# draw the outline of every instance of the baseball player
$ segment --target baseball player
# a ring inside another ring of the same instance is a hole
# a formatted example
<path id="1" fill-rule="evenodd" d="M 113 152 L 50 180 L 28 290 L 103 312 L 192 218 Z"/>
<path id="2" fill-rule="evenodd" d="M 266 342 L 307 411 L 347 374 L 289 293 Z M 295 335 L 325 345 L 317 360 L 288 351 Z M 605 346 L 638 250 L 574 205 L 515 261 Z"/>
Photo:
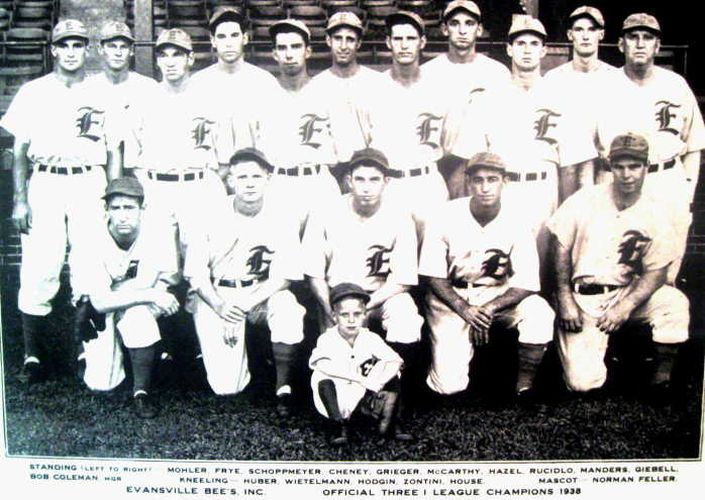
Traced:
<path id="1" fill-rule="evenodd" d="M 37 343 L 45 328 L 44 317 L 50 313 L 52 307 L 50 302 L 59 289 L 59 276 L 63 265 L 67 242 L 73 245 L 97 232 L 102 216 L 101 199 L 106 183 L 106 169 L 112 173 L 117 149 L 113 143 L 108 143 L 110 120 L 103 104 L 104 98 L 85 82 L 85 62 L 88 39 L 87 29 L 79 20 L 67 19 L 59 22 L 53 29 L 50 50 L 55 63 L 54 72 L 29 82 L 21 87 L 0 123 L 15 138 L 13 172 L 14 194 L 12 217 L 15 228 L 21 232 L 22 257 L 18 303 L 22 316 L 25 358 L 21 380 L 32 383 L 41 377 L 40 356 Z M 50 110 L 50 113 L 38 117 L 37 110 Z"/>
<path id="2" fill-rule="evenodd" d="M 392 176 L 387 192 L 388 199 L 405 207 L 411 211 L 417 230 L 417 237 L 421 242 L 425 221 L 431 211 L 448 199 L 448 193 L 445 182 L 438 171 L 437 162 L 443 155 L 443 130 L 446 113 L 446 101 L 420 64 L 421 53 L 426 43 L 424 23 L 415 12 L 398 11 L 386 17 L 387 32 L 386 43 L 392 54 L 392 66 L 385 74 L 385 83 L 377 93 L 377 101 L 372 114 L 372 147 L 381 151 L 388 158 Z"/>
<path id="3" fill-rule="evenodd" d="M 609 93 L 600 114 L 597 129 L 597 141 L 601 156 L 606 157 L 611 140 L 626 131 L 638 132 L 647 139 L 649 146 L 649 166 L 644 188 L 652 194 L 664 199 L 673 212 L 673 222 L 680 256 L 675 259 L 668 272 L 668 283 L 674 283 L 685 250 L 688 232 L 692 217 L 690 207 L 699 176 L 701 151 L 705 146 L 705 129 L 702 116 L 693 92 L 683 78 L 671 71 L 655 65 L 655 58 L 660 48 L 661 29 L 657 19 L 647 14 L 639 13 L 628 16 L 623 23 L 619 47 L 625 56 L 625 64 L 621 71 L 617 71 L 610 80 Z"/>
<path id="4" fill-rule="evenodd" d="M 249 40 L 247 19 L 241 8 L 224 6 L 215 8 L 209 20 L 210 40 L 217 57 L 216 63 L 195 73 L 191 83 L 193 89 L 198 98 L 202 115 L 214 123 L 218 138 L 216 153 L 220 164 L 220 173 L 223 178 L 228 172 L 230 159 L 236 150 L 243 148 L 256 146 L 262 149 L 258 142 L 260 121 L 264 112 L 270 105 L 279 88 L 275 78 L 268 72 L 244 61 L 244 53 Z"/>
<path id="5" fill-rule="evenodd" d="M 395 438 L 408 441 L 412 438 L 409 434 L 401 432 L 394 425 L 394 416 L 398 412 L 399 376 L 403 360 L 379 336 L 362 326 L 366 315 L 366 305 L 370 300 L 370 295 L 357 285 L 350 283 L 341 283 L 332 288 L 329 294 L 337 324 L 324 332 L 318 339 L 308 364 L 312 370 L 311 385 L 315 406 L 318 412 L 338 425 L 338 431 L 331 441 L 336 445 L 345 445 L 348 441 L 348 420 L 359 407 L 363 412 L 370 402 L 379 397 L 382 403 L 379 412 L 379 434 L 386 435 L 391 428 L 395 427 Z"/>
<path id="6" fill-rule="evenodd" d="M 273 199 L 288 199 L 290 203 L 289 209 L 298 215 L 302 231 L 311 210 L 316 207 L 324 207 L 334 202 L 340 196 L 340 188 L 330 169 L 338 160 L 332 135 L 329 111 L 326 100 L 322 98 L 323 92 L 312 80 L 307 69 L 307 60 L 311 53 L 309 28 L 302 22 L 295 19 L 287 19 L 276 22 L 269 29 L 273 45 L 273 57 L 280 70 L 278 80 L 280 88 L 276 97 L 269 104 L 269 115 L 262 124 L 263 151 L 276 167 L 269 190 Z M 290 193 L 297 193 L 295 198 Z"/>
<path id="7" fill-rule="evenodd" d="M 441 32 L 448 38 L 448 51 L 426 62 L 423 66 L 436 88 L 443 88 L 443 93 L 448 99 L 449 112 L 446 121 L 445 151 L 452 151 L 458 128 L 465 118 L 470 103 L 485 96 L 487 91 L 509 82 L 510 73 L 505 65 L 483 54 L 477 52 L 477 40 L 483 33 L 481 10 L 475 2 L 464 0 L 455 0 L 448 3 L 442 14 Z M 442 173 L 448 180 L 459 168 L 459 178 L 463 177 L 462 166 L 464 159 L 445 157 L 442 164 Z"/>
<path id="8" fill-rule="evenodd" d="M 469 384 L 468 367 L 476 348 L 487 343 L 490 326 L 495 322 L 519 330 L 517 394 L 520 399 L 531 398 L 534 376 L 553 333 L 554 313 L 546 301 L 537 294 L 539 290 L 538 258 L 535 239 L 516 207 L 503 202 L 503 188 L 507 181 L 506 166 L 500 157 L 491 153 L 479 153 L 468 161 L 466 168 L 467 189 L 471 196 L 450 201 L 428 224 L 419 262 L 419 274 L 427 277 L 430 287 L 426 297 L 428 322 L 431 330 L 432 363 L 426 382 L 432 390 L 441 394 L 453 394 L 464 390 Z"/>
<path id="9" fill-rule="evenodd" d="M 596 120 L 595 111 L 598 107 L 596 104 L 602 101 L 602 95 L 610 92 L 606 86 L 607 78 L 616 68 L 599 59 L 599 43 L 603 40 L 605 32 L 605 23 L 603 15 L 597 8 L 589 6 L 580 6 L 571 13 L 568 20 L 570 27 L 567 31 L 567 38 L 572 44 L 572 56 L 571 60 L 547 72 L 545 76 L 546 80 L 563 100 L 561 107 L 563 115 L 574 114 L 577 118 L 572 123 L 584 125 L 583 130 L 574 130 L 572 135 L 583 134 L 592 135 Z M 559 169 L 559 196 L 562 201 L 582 187 L 594 183 L 594 161 L 590 160 L 573 165 L 569 165 Z"/>
<path id="10" fill-rule="evenodd" d="M 546 282 L 548 274 L 547 254 L 549 246 L 545 223 L 558 204 L 558 169 L 590 160 L 597 155 L 590 133 L 574 134 L 577 126 L 569 121 L 580 118 L 574 115 L 564 116 L 561 106 L 562 101 L 540 75 L 541 61 L 546 53 L 546 31 L 541 22 L 529 16 L 516 16 L 508 33 L 507 52 L 512 61 L 512 79 L 509 85 L 495 88 L 468 116 L 467 120 L 460 130 L 453 154 L 462 158 L 469 158 L 479 151 L 490 151 L 496 153 L 506 161 L 511 183 L 505 194 L 505 201 L 520 204 L 537 238 L 542 281 Z M 501 109 L 512 110 L 509 118 Z M 455 187 L 456 193 L 464 189 Z"/>
<path id="11" fill-rule="evenodd" d="M 667 391 L 678 345 L 688 338 L 689 307 L 687 298 L 678 290 L 666 284 L 667 267 L 678 254 L 671 223 L 662 203 L 642 188 L 648 175 L 649 145 L 643 136 L 631 133 L 616 136 L 610 147 L 609 159 L 614 181 L 581 190 L 566 201 L 555 213 L 548 226 L 555 237 L 555 267 L 558 283 L 558 350 L 564 369 L 564 379 L 569 389 L 582 392 L 600 388 L 606 380 L 607 370 L 604 360 L 609 335 L 614 335 L 628 321 L 646 322 L 651 326 L 656 353 L 655 369 L 651 383 L 657 392 Z"/>
<path id="12" fill-rule="evenodd" d="M 161 280 L 176 272 L 175 246 L 172 241 L 159 239 L 159 234 L 143 223 L 143 209 L 144 191 L 138 180 L 132 177 L 113 179 L 106 188 L 104 198 L 107 223 L 103 227 L 92 246 L 82 245 L 76 250 L 77 256 L 74 272 L 83 292 L 97 313 L 105 315 L 105 329 L 97 332 L 94 339 L 83 342 L 83 359 L 85 363 L 84 381 L 91 390 L 106 391 L 116 388 L 125 377 L 122 355 L 118 334 L 129 355 L 133 377 L 133 408 L 140 418 L 155 417 L 157 409 L 149 392 L 151 375 L 155 358 L 155 344 L 161 339 L 156 317 L 176 313 L 179 303 L 167 290 L 168 281 Z"/>
<path id="13" fill-rule="evenodd" d="M 374 105 L 374 96 L 382 82 L 382 74 L 358 63 L 357 54 L 362 42 L 364 31 L 363 23 L 356 14 L 346 11 L 339 11 L 330 16 L 326 28 L 326 43 L 331 48 L 332 66 L 314 77 L 313 81 L 320 93 L 320 98 L 325 99 L 329 111 L 331 131 L 337 156 L 339 161 L 348 161 L 354 152 L 366 148 L 370 142 L 370 110 Z"/>
<path id="14" fill-rule="evenodd" d="M 333 204 L 312 215 L 303 240 L 305 272 L 310 281 L 311 287 L 323 310 L 326 326 L 332 326 L 334 322 L 332 304 L 329 298 L 330 289 L 339 284 L 347 282 L 356 284 L 371 295 L 366 308 L 366 321 L 380 321 L 388 342 L 401 356 L 407 368 L 415 366 L 423 321 L 409 292 L 410 288 L 417 284 L 417 242 L 414 224 L 409 212 L 387 202 L 385 192 L 389 179 L 389 170 L 386 157 L 379 151 L 369 148 L 355 152 L 347 166 L 345 178 L 351 192 Z M 403 378 L 405 393 L 412 389 L 408 369 Z"/>
<path id="15" fill-rule="evenodd" d="M 132 169 L 136 166 L 139 149 L 136 136 L 140 121 L 146 106 L 152 100 L 157 88 L 157 81 L 129 70 L 130 60 L 134 53 L 134 37 L 130 29 L 125 23 L 118 21 L 108 21 L 100 28 L 98 52 L 104 70 L 90 78 L 91 83 L 97 86 L 97 92 L 103 93 L 107 100 L 107 104 L 118 116 L 122 115 L 123 124 L 127 129 L 123 136 L 122 155 L 124 168 Z"/>
<path id="16" fill-rule="evenodd" d="M 303 340 L 303 319 L 305 310 L 287 288 L 290 281 L 302 279 L 298 230 L 290 215 L 278 206 L 269 202 L 272 198 L 264 195 L 273 168 L 261 152 L 250 148 L 238 151 L 232 158 L 232 166 L 227 178 L 233 193 L 223 211 L 216 213 L 221 227 L 192 247 L 187 256 L 185 274 L 197 294 L 193 313 L 209 384 L 217 395 L 235 394 L 244 389 L 250 379 L 244 337 L 246 324 L 266 325 L 270 329 L 276 372 L 277 413 L 284 418 L 290 414 L 292 369 L 298 345 Z"/>

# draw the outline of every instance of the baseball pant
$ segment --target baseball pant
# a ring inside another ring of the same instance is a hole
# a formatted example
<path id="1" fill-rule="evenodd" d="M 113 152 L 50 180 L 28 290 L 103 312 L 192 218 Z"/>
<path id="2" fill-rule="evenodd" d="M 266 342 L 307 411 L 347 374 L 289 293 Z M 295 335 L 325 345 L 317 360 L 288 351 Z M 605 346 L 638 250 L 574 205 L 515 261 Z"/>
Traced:
<path id="1" fill-rule="evenodd" d="M 28 201 L 32 214 L 32 224 L 28 234 L 21 234 L 22 258 L 20 270 L 20 286 L 18 296 L 18 307 L 24 313 L 43 317 L 51 312 L 51 299 L 58 293 L 60 273 L 64 263 L 67 241 L 71 247 L 89 242 L 100 230 L 104 215 L 102 196 L 105 190 L 106 178 L 104 168 L 94 166 L 91 171 L 78 174 L 64 175 L 34 171 L 28 184 Z M 73 290 L 75 297 L 81 296 L 80 290 Z M 68 260 L 70 269 L 72 256 L 70 251 Z"/>
<path id="2" fill-rule="evenodd" d="M 474 354 L 474 347 L 470 337 L 470 326 L 430 291 L 426 296 L 427 306 L 427 318 L 431 331 L 432 362 L 426 381 L 428 386 L 436 392 L 442 394 L 453 394 L 466 389 L 469 383 L 469 366 Z M 546 301 L 538 295 L 534 294 L 526 298 L 514 307 L 498 312 L 495 316 L 495 321 L 508 328 L 516 327 L 519 332 L 519 342 L 529 344 L 546 344 L 552 339 L 555 314 Z M 509 288 L 505 285 L 500 287 L 454 288 L 470 305 L 481 305 L 486 303 L 505 292 Z"/>
<path id="3" fill-rule="evenodd" d="M 212 308 L 197 295 L 194 303 L 195 307 L 193 315 L 209 383 L 213 391 L 218 395 L 237 394 L 245 388 L 250 381 L 245 344 L 245 322 L 235 325 L 227 322 L 218 316 Z M 267 325 L 271 333 L 271 342 L 292 345 L 297 344 L 303 340 L 303 319 L 306 311 L 296 300 L 295 296 L 287 289 L 274 294 L 266 301 L 259 304 L 247 313 L 247 323 L 258 325 Z M 217 286 L 217 291 L 226 301 L 244 293 L 249 293 L 249 288 L 231 288 Z M 224 338 L 225 330 L 234 328 L 238 330 L 238 341 L 233 345 L 226 345 Z"/>
<path id="4" fill-rule="evenodd" d="M 418 310 L 410 294 L 406 293 L 401 293 L 391 297 L 380 306 L 368 312 L 367 319 L 373 319 L 380 320 L 383 328 L 386 333 L 386 342 L 410 344 L 419 341 L 421 337 L 421 328 L 423 324 L 423 318 L 419 315 Z"/>
<path id="5" fill-rule="evenodd" d="M 84 355 L 86 367 L 83 379 L 88 388 L 95 391 L 108 391 L 113 389 L 121 383 L 125 377 L 123 362 L 123 356 L 118 337 L 118 332 L 126 348 L 143 348 L 154 344 L 160 340 L 160 334 L 156 319 L 157 315 L 148 306 L 140 305 L 117 312 L 106 314 L 106 327 L 104 331 L 98 333 L 98 338 L 83 343 Z"/>
<path id="6" fill-rule="evenodd" d="M 596 324 L 598 319 L 608 307 L 620 300 L 629 289 L 625 287 L 601 295 L 581 295 L 574 292 L 573 296 L 580 309 L 582 324 L 582 331 L 577 333 L 558 331 L 558 350 L 564 372 L 564 379 L 569 389 L 582 392 L 601 387 L 607 378 L 607 369 L 604 359 L 608 344 L 608 335 L 599 330 Z M 681 291 L 667 285 L 660 288 L 643 304 L 633 312 L 629 321 L 647 322 L 652 328 L 653 342 L 665 344 L 675 344 L 683 342 L 688 339 L 689 311 L 689 301 Z"/>

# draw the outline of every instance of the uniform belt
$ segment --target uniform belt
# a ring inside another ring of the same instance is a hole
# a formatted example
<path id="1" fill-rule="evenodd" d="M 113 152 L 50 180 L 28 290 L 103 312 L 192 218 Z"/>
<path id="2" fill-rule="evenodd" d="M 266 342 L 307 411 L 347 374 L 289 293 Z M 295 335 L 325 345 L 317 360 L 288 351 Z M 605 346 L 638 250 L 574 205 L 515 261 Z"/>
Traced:
<path id="1" fill-rule="evenodd" d="M 180 181 L 190 181 L 198 179 L 201 179 L 205 176 L 203 171 L 192 172 L 173 174 L 167 174 L 155 172 L 150 170 L 147 173 L 148 178 L 153 180 L 173 182 Z"/>
<path id="2" fill-rule="evenodd" d="M 53 174 L 64 175 L 68 175 L 81 174 L 86 172 L 90 172 L 95 166 L 64 167 L 60 167 L 44 165 L 39 165 L 35 167 L 35 171 L 42 172 L 48 172 Z"/>
<path id="3" fill-rule="evenodd" d="M 456 288 L 466 289 L 469 288 L 476 288 L 489 286 L 491 286 L 486 284 L 480 283 L 470 283 L 466 281 L 462 280 L 453 280 L 451 283 L 452 286 Z"/>
<path id="4" fill-rule="evenodd" d="M 317 165 L 305 166 L 298 167 L 294 167 L 286 169 L 284 168 L 277 168 L 275 173 L 279 175 L 292 176 L 308 176 L 310 175 L 319 174 L 321 170 L 321 164 Z"/>
<path id="5" fill-rule="evenodd" d="M 523 173 L 515 172 L 508 172 L 507 176 L 510 181 L 517 182 L 522 181 L 526 181 L 547 180 L 547 172 L 542 171 L 540 172 L 527 172 Z"/>
<path id="6" fill-rule="evenodd" d="M 432 170 L 428 165 L 423 167 L 410 169 L 408 170 L 401 170 L 389 169 L 390 177 L 400 178 L 409 177 L 418 177 L 418 176 L 430 174 Z"/>
<path id="7" fill-rule="evenodd" d="M 262 280 L 256 279 L 247 280 L 225 279 L 220 279 L 217 283 L 218 286 L 226 287 L 231 288 L 245 288 L 257 284 Z"/>
<path id="8" fill-rule="evenodd" d="M 573 284 L 573 291 L 578 294 L 583 295 L 597 295 L 606 294 L 617 289 L 622 287 L 615 285 L 588 284 L 585 285 Z"/>
<path id="9" fill-rule="evenodd" d="M 648 167 L 648 173 L 652 173 L 657 172 L 662 170 L 666 170 L 674 167 L 676 162 L 674 158 L 665 162 L 656 164 L 650 164 Z"/>

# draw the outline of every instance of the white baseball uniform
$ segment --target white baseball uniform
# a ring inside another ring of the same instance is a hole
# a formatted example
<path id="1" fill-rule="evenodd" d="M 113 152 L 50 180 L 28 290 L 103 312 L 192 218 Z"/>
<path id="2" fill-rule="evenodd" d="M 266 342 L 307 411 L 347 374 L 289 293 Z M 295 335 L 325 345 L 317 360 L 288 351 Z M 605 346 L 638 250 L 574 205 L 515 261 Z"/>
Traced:
<path id="1" fill-rule="evenodd" d="M 539 292 L 538 258 L 534 236 L 520 213 L 509 207 L 502 207 L 495 219 L 483 227 L 470 212 L 470 197 L 451 201 L 429 221 L 420 257 L 419 274 L 449 280 L 457 293 L 471 305 L 483 305 L 513 287 L 534 292 Z M 464 390 L 469 382 L 468 369 L 474 350 L 470 337 L 470 325 L 431 292 L 427 293 L 427 320 L 430 326 L 433 358 L 427 381 L 430 388 L 442 394 L 450 394 Z M 508 327 L 516 327 L 519 332 L 519 342 L 532 344 L 545 344 L 552 339 L 554 314 L 548 303 L 537 294 L 533 294 L 515 306 L 496 313 L 496 319 Z"/>
<path id="2" fill-rule="evenodd" d="M 355 283 L 371 294 L 387 282 L 411 286 L 417 285 L 417 242 L 413 222 L 409 214 L 387 203 L 382 203 L 379 209 L 372 217 L 362 219 L 352 209 L 352 195 L 343 195 L 335 205 L 312 215 L 303 238 L 304 261 L 304 273 L 311 277 L 325 279 L 331 288 L 340 283 Z M 423 320 L 419 315 L 415 304 L 409 293 L 401 293 L 390 298 L 378 308 L 368 311 L 368 316 L 379 316 L 389 342 L 411 343 L 419 340 Z"/>
<path id="3" fill-rule="evenodd" d="M 280 87 L 276 95 L 268 104 L 269 115 L 261 124 L 261 149 L 275 168 L 268 188 L 270 199 L 287 200 L 289 204 L 288 209 L 298 214 L 299 219 L 303 225 L 311 210 L 321 207 L 326 207 L 339 197 L 340 189 L 329 168 L 338 163 L 338 159 L 331 131 L 330 115 L 327 103 L 322 97 L 323 88 L 319 88 L 319 83 L 311 80 L 300 91 L 290 92 Z"/>
<path id="4" fill-rule="evenodd" d="M 309 361 L 309 366 L 313 371 L 311 379 L 311 385 L 316 409 L 322 416 L 329 417 L 318 392 L 318 384 L 323 380 L 332 380 L 335 385 L 339 409 L 343 418 L 348 420 L 366 393 L 366 388 L 360 383 L 355 380 L 362 376 L 369 376 L 372 368 L 380 364 L 394 363 L 401 368 L 402 360 L 396 352 L 377 335 L 365 328 L 361 328 L 352 346 L 339 334 L 336 327 L 332 327 L 322 334 L 318 339 Z M 333 377 L 322 371 L 328 365 L 333 365 L 338 373 L 342 371 L 349 373 L 349 378 Z"/>
<path id="5" fill-rule="evenodd" d="M 91 245 L 82 245 L 76 249 L 73 273 L 83 292 L 90 297 L 106 294 L 122 283 L 131 280 L 130 287 L 166 289 L 168 280 L 177 270 L 176 249 L 172 240 L 164 237 L 165 233 L 158 228 L 149 226 L 143 223 L 137 238 L 129 248 L 123 250 L 116 243 L 105 224 Z M 98 338 L 83 343 L 86 366 L 84 381 L 91 390 L 106 391 L 116 387 L 124 380 L 123 357 L 117 334 L 118 332 L 126 348 L 141 348 L 150 346 L 161 339 L 156 319 L 160 312 L 147 305 L 137 305 L 106 314 L 106 329 L 98 333 Z M 160 280 L 153 284 L 154 280 L 159 275 L 167 281 Z"/>
<path id="6" fill-rule="evenodd" d="M 584 189 L 569 197 L 555 213 L 548 226 L 563 247 L 570 249 L 572 265 L 572 279 L 575 290 L 573 296 L 581 311 L 582 331 L 577 333 L 558 331 L 558 349 L 564 368 L 564 378 L 569 388 L 576 391 L 585 391 L 602 386 L 607 374 L 604 358 L 608 342 L 608 335 L 597 329 L 596 322 L 606 309 L 623 297 L 639 274 L 668 266 L 677 254 L 672 227 L 662 201 L 657 200 L 644 191 L 635 205 L 623 210 L 617 210 L 611 195 L 612 184 L 603 184 Z M 689 311 L 687 298 L 675 288 L 664 285 L 634 311 L 630 319 L 651 324 L 654 341 L 666 344 L 684 342 L 688 336 Z M 605 286 L 601 293 L 589 294 L 579 288 L 588 285 Z"/>
<path id="7" fill-rule="evenodd" d="M 639 85 L 630 80 L 623 70 L 615 72 L 610 79 L 609 91 L 604 97 L 604 105 L 600 110 L 596 140 L 602 156 L 607 158 L 612 140 L 618 135 L 628 132 L 633 132 L 646 138 L 649 144 L 649 171 L 643 188 L 653 195 L 664 199 L 672 210 L 680 255 L 669 270 L 669 283 L 674 283 L 686 246 L 688 231 L 692 218 L 690 207 L 696 183 L 688 180 L 681 159 L 683 155 L 705 149 L 705 125 L 695 96 L 685 80 L 678 74 L 660 67 L 654 67 L 653 75 L 645 84 Z"/>
<path id="8" fill-rule="evenodd" d="M 133 168 L 137 166 L 139 150 L 138 139 L 139 129 L 148 104 L 152 102 L 159 87 L 155 80 L 135 72 L 129 71 L 125 80 L 118 83 L 111 82 L 104 72 L 97 73 L 89 78 L 91 84 L 96 86 L 96 91 L 104 96 L 106 100 L 106 106 L 111 112 L 121 117 L 122 124 L 127 128 L 123 137 L 124 145 L 124 155 L 123 160 L 125 168 Z"/>
<path id="9" fill-rule="evenodd" d="M 322 72 L 315 76 L 313 80 L 319 93 L 319 98 L 325 102 L 330 118 L 330 127 L 338 160 L 343 161 L 349 160 L 353 152 L 363 149 L 369 144 L 371 137 L 370 111 L 374 107 L 375 95 L 383 81 L 382 73 L 364 66 L 359 66 L 359 70 L 352 76 L 345 78 L 337 76 L 329 69 Z"/>
<path id="10" fill-rule="evenodd" d="M 64 262 L 67 242 L 74 244 L 98 232 L 102 219 L 103 209 L 101 197 L 106 185 L 105 165 L 107 160 L 108 138 L 115 134 L 107 133 L 115 123 L 104 108 L 104 96 L 98 94 L 86 80 L 68 86 L 52 73 L 24 84 L 14 98 L 0 125 L 15 136 L 16 144 L 28 143 L 27 158 L 32 174 L 28 183 L 28 203 L 32 213 L 32 224 L 28 234 L 22 234 L 22 264 L 20 270 L 19 309 L 26 314 L 45 316 L 51 311 L 50 301 L 59 290 L 59 275 Z M 41 114 L 40 110 L 52 110 Z M 69 265 L 73 259 L 69 253 Z"/>
<path id="11" fill-rule="evenodd" d="M 237 300 L 250 295 L 269 279 L 274 277 L 289 280 L 302 280 L 300 246 L 297 227 L 290 214 L 266 204 L 258 214 L 248 217 L 234 212 L 231 196 L 223 211 L 217 213 L 221 227 L 191 247 L 187 256 L 184 273 L 194 288 L 200 288 L 199 283 L 210 281 L 219 295 L 226 300 Z M 193 315 L 210 386 L 216 394 L 236 394 L 244 388 L 250 380 L 244 339 L 244 323 L 233 325 L 223 320 L 201 297 L 196 297 Z M 257 324 L 266 324 L 270 329 L 272 342 L 292 345 L 302 341 L 304 309 L 289 290 L 283 290 L 273 294 L 268 300 L 257 305 L 248 312 L 247 321 Z M 226 345 L 222 333 L 229 328 L 240 328 L 239 339 L 235 346 Z"/>
<path id="12" fill-rule="evenodd" d="M 411 211 L 417 226 L 417 237 L 422 240 L 424 222 L 435 209 L 447 200 L 448 192 L 444 179 L 437 169 L 437 162 L 444 155 L 444 127 L 447 111 L 447 101 L 423 68 L 418 81 L 406 87 L 393 80 L 390 69 L 384 73 L 384 83 L 377 92 L 377 102 L 372 112 L 372 137 L 371 146 L 383 152 L 389 161 L 389 165 L 397 177 L 391 179 L 386 191 L 387 200 L 397 203 Z"/>

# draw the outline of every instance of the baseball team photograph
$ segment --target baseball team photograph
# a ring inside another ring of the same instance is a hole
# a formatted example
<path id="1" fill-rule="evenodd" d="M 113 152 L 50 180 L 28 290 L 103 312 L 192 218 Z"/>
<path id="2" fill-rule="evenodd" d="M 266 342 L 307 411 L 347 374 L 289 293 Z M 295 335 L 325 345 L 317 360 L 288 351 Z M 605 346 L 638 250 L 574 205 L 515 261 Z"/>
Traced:
<path id="1" fill-rule="evenodd" d="M 429 461 L 692 460 L 701 457 L 705 326 L 705 191 L 700 173 L 705 144 L 701 84 L 685 64 L 697 65 L 697 49 L 682 58 L 676 18 L 650 2 L 495 1 L 237 0 L 86 2 L 1 1 L 0 112 L 3 216 L 0 232 L 4 453 L 11 457 L 67 457 L 187 460 L 322 461 Z M 28 75 L 11 33 L 42 31 L 37 74 Z M 27 9 L 52 13 L 48 19 L 29 16 Z M 177 12 L 197 12 L 195 21 L 178 17 Z M 137 15 L 151 8 L 147 22 Z"/>

